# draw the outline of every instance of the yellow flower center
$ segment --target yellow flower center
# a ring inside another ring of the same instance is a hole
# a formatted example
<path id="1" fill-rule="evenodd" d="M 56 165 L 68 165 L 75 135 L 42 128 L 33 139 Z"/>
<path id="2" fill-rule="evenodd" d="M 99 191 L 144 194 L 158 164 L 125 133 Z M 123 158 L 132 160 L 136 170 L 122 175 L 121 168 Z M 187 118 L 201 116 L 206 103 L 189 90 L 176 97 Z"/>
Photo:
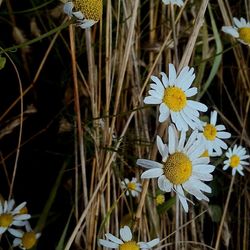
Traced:
<path id="1" fill-rule="evenodd" d="M 232 155 L 230 159 L 230 166 L 233 168 L 237 167 L 239 165 L 240 161 L 240 157 L 237 155 Z"/>
<path id="2" fill-rule="evenodd" d="M 129 182 L 127 185 L 128 189 L 132 191 L 135 190 L 136 190 L 136 183 L 132 182 Z"/>
<path id="3" fill-rule="evenodd" d="M 28 232 L 24 233 L 24 234 L 22 238 L 22 244 L 25 249 L 29 249 L 33 247 L 35 245 L 36 241 L 36 236 L 34 232 Z"/>
<path id="4" fill-rule="evenodd" d="M 190 160 L 185 154 L 180 152 L 176 152 L 168 157 L 167 161 L 164 164 L 164 173 L 167 179 L 172 183 L 176 185 L 181 184 L 188 180 L 191 175 L 192 171 L 192 164 Z"/>
<path id="5" fill-rule="evenodd" d="M 28 210 L 27 207 L 22 207 L 24 208 L 20 209 L 19 214 L 28 214 Z"/>
<path id="6" fill-rule="evenodd" d="M 4 227 L 6 228 L 10 226 L 13 220 L 13 216 L 10 214 L 3 214 L 1 215 L 0 216 L 0 227 Z"/>
<path id="7" fill-rule="evenodd" d="M 239 38 L 245 42 L 245 43 L 250 44 L 250 27 L 242 27 L 244 28 L 239 28 L 238 30 L 239 34 Z"/>
<path id="8" fill-rule="evenodd" d="M 206 139 L 211 141 L 215 140 L 217 134 L 217 130 L 216 130 L 215 126 L 211 125 L 212 124 L 207 124 L 204 128 L 204 130 L 203 135 L 204 135 Z"/>
<path id="9" fill-rule="evenodd" d="M 199 156 L 202 157 L 209 157 L 208 150 L 206 150 Z"/>
<path id="10" fill-rule="evenodd" d="M 183 90 L 177 87 L 170 87 L 166 88 L 164 93 L 163 102 L 167 105 L 169 109 L 175 112 L 177 112 L 183 109 L 186 105 L 187 99 L 185 94 Z"/>
<path id="11" fill-rule="evenodd" d="M 163 204 L 165 201 L 165 196 L 161 194 L 160 194 L 156 196 L 156 204 L 159 205 Z"/>
<path id="12" fill-rule="evenodd" d="M 77 10 L 82 12 L 85 18 L 90 20 L 99 21 L 102 15 L 103 0 L 74 0 L 73 2 L 76 9 Z"/>
<path id="13" fill-rule="evenodd" d="M 129 241 L 119 246 L 119 250 L 138 250 L 140 249 L 136 242 L 134 241 Z"/>

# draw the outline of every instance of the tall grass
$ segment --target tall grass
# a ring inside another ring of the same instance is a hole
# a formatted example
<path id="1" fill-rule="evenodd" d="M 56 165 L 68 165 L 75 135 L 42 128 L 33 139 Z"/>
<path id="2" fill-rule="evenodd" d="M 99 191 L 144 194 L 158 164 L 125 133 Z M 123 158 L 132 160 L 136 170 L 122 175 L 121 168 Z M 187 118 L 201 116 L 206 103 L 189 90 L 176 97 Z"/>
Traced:
<path id="1" fill-rule="evenodd" d="M 103 249 L 97 242 L 107 231 L 119 237 L 120 226 L 130 225 L 137 241 L 148 241 L 159 236 L 161 243 L 154 249 L 249 249 L 249 167 L 245 171 L 245 176 L 232 178 L 231 173 L 222 171 L 224 155 L 212 162 L 216 167 L 211 185 L 213 190 L 209 203 L 193 200 L 189 214 L 180 213 L 178 231 L 179 239 L 176 246 L 175 195 L 165 195 L 166 202 L 158 207 L 154 198 L 160 193 L 155 181 L 140 181 L 141 169 L 135 163 L 138 158 L 159 159 L 155 142 L 156 135 L 166 138 L 168 122 L 158 123 L 158 108 L 144 105 L 143 99 L 147 94 L 151 75 L 159 76 L 160 72 L 168 72 L 168 63 L 173 63 L 178 70 L 187 65 L 195 68 L 196 79 L 194 84 L 200 89 L 197 97 L 210 108 L 218 111 L 220 120 L 232 134 L 229 145 L 237 143 L 249 148 L 249 106 L 250 102 L 249 57 L 249 47 L 241 44 L 221 32 L 221 25 L 232 25 L 232 16 L 249 18 L 249 7 L 247 1 L 232 2 L 227 0 L 209 1 L 185 1 L 184 7 L 166 6 L 159 0 L 146 0 L 104 1 L 102 20 L 90 29 L 83 30 L 70 23 L 62 11 L 62 4 L 55 1 L 31 1 L 22 4 L 7 0 L 0 4 L 0 35 L 1 56 L 6 58 L 6 64 L 0 72 L 1 91 L 0 96 L 0 155 L 1 159 L 0 174 L 0 195 L 7 199 L 12 196 L 21 201 L 27 199 L 31 212 L 35 215 L 32 221 L 34 227 L 43 233 L 37 244 L 37 249 Z M 121 187 L 121 180 L 136 176 L 143 185 L 143 189 L 138 198 L 127 197 Z M 12 243 L 2 236 L 0 244 L 4 249 L 8 249 Z M 206 120 L 209 114 L 202 114 L 202 119 Z M 33 31 L 29 28 L 33 21 Z"/>

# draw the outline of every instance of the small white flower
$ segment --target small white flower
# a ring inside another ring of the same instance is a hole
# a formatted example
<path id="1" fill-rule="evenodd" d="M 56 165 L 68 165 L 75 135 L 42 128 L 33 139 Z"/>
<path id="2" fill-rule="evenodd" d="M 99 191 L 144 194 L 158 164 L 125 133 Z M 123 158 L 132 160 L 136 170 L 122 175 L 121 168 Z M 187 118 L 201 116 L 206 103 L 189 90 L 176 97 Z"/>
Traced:
<path id="1" fill-rule="evenodd" d="M 207 110 L 207 106 L 199 102 L 192 100 L 187 99 L 193 96 L 197 93 L 197 87 L 190 87 L 192 83 L 195 78 L 194 69 L 187 66 L 182 69 L 178 76 L 177 75 L 175 68 L 173 64 L 169 64 L 169 78 L 165 73 L 161 72 L 162 80 L 155 76 L 151 76 L 151 80 L 155 83 L 150 83 L 151 90 L 149 90 L 150 97 L 149 95 L 144 99 L 144 103 L 149 104 L 160 104 L 159 110 L 160 112 L 159 121 L 164 122 L 170 115 L 172 121 L 176 126 L 179 131 L 183 130 L 187 131 L 189 125 L 192 129 L 201 128 L 201 122 L 199 119 L 199 111 L 206 112 Z"/>
<path id="2" fill-rule="evenodd" d="M 5 201 L 3 204 L 0 200 L 0 235 L 7 231 L 8 230 L 11 234 L 15 236 L 15 232 L 19 230 L 17 230 L 10 227 L 15 226 L 24 226 L 27 220 L 31 217 L 30 215 L 25 213 L 26 214 L 21 213 L 21 210 L 26 206 L 26 202 L 24 202 L 19 205 L 15 208 L 14 207 L 15 201 L 12 199 L 8 201 Z"/>
<path id="3" fill-rule="evenodd" d="M 243 160 L 250 158 L 250 155 L 247 155 L 246 149 L 244 147 L 235 145 L 232 150 L 230 147 L 226 153 L 226 155 L 228 159 L 224 161 L 225 166 L 224 164 L 223 170 L 225 170 L 229 168 L 230 166 L 232 169 L 232 175 L 234 176 L 237 170 L 240 175 L 244 176 L 243 170 L 243 166 L 245 165 L 249 165 L 249 162 Z"/>
<path id="4" fill-rule="evenodd" d="M 203 127 L 202 128 L 202 133 L 199 134 L 204 142 L 205 146 L 205 148 L 208 152 L 209 157 L 210 156 L 218 156 L 222 155 L 222 149 L 226 150 L 228 147 L 226 143 L 221 140 L 222 139 L 227 139 L 231 137 L 230 133 L 224 131 L 226 126 L 222 125 L 216 125 L 217 119 L 217 112 L 212 110 L 210 118 L 210 123 L 204 123 Z"/>
<path id="5" fill-rule="evenodd" d="M 175 4 L 179 6 L 180 7 L 184 5 L 183 1 L 181 0 L 162 0 L 162 1 L 165 5 L 172 4 L 174 5 Z"/>
<path id="6" fill-rule="evenodd" d="M 159 136 L 157 136 L 157 146 L 162 158 L 162 163 L 150 160 L 142 159 L 137 159 L 137 164 L 148 169 L 141 176 L 141 178 L 158 178 L 158 185 L 161 190 L 165 192 L 171 192 L 171 190 L 175 191 L 178 196 L 185 211 L 188 212 L 188 207 L 187 200 L 184 193 L 184 190 L 193 195 L 199 200 L 209 201 L 208 197 L 201 192 L 211 193 L 211 188 L 202 182 L 205 181 L 210 181 L 214 178 L 211 174 L 214 170 L 214 166 L 209 164 L 209 157 L 200 157 L 200 156 L 204 150 L 204 144 L 197 138 L 198 134 L 197 130 L 193 131 L 186 143 L 186 132 L 182 131 L 179 140 L 177 132 L 173 124 L 168 127 L 168 145 L 163 143 L 163 142 Z"/>
<path id="7" fill-rule="evenodd" d="M 159 243 L 159 238 L 157 238 L 151 241 L 147 242 L 137 242 L 132 240 L 132 233 L 129 227 L 128 226 L 124 226 L 124 227 L 120 229 L 120 233 L 121 239 L 120 239 L 109 233 L 105 234 L 105 235 L 108 240 L 106 240 L 100 239 L 99 242 L 102 246 L 109 248 L 124 250 L 133 250 L 146 249 L 150 249 Z"/>
<path id="8" fill-rule="evenodd" d="M 28 221 L 27 221 L 25 225 L 26 232 L 19 230 L 17 234 L 17 232 L 15 232 L 15 237 L 16 237 L 13 242 L 13 247 L 17 247 L 17 246 L 24 250 L 34 248 L 32 247 L 36 244 L 37 240 L 41 235 L 41 233 L 35 233 L 32 229 Z"/>
<path id="9" fill-rule="evenodd" d="M 100 20 L 102 15 L 102 7 L 103 3 L 102 0 L 73 0 L 75 1 L 70 1 L 66 2 L 63 9 L 66 14 L 71 17 L 75 17 L 77 20 L 77 25 L 84 29 L 89 28 Z"/>
<path id="10" fill-rule="evenodd" d="M 224 26 L 222 27 L 222 31 L 228 34 L 229 34 L 235 38 L 236 38 L 242 43 L 250 46 L 250 22 L 247 22 L 244 18 L 240 18 L 240 20 L 234 17 L 233 19 L 234 23 L 234 26 Z"/>
<path id="11" fill-rule="evenodd" d="M 122 189 L 127 189 L 126 194 L 127 196 L 131 193 L 132 196 L 134 197 L 138 196 L 142 189 L 142 185 L 141 184 L 137 182 L 137 178 L 133 177 L 131 181 L 128 180 L 130 179 L 125 178 L 124 181 L 121 182 L 121 185 Z"/>

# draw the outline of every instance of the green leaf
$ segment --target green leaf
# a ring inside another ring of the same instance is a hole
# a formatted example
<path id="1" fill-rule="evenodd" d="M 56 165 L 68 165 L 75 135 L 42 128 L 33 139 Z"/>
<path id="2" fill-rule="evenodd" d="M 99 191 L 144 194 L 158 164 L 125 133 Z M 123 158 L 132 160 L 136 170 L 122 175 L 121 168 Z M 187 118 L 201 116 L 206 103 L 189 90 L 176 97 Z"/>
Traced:
<path id="1" fill-rule="evenodd" d="M 0 57 L 0 70 L 4 68 L 6 63 L 6 58 L 1 56 Z"/>
<path id="2" fill-rule="evenodd" d="M 220 222 L 222 215 L 222 210 L 220 206 L 216 205 L 214 205 L 210 204 L 209 207 L 209 213 L 211 217 L 212 221 L 217 223 Z"/>
<path id="3" fill-rule="evenodd" d="M 71 218 L 73 214 L 74 209 L 73 208 L 70 214 L 67 222 L 64 229 L 59 241 L 57 245 L 56 250 L 59 250 L 64 249 L 64 244 L 67 232 Z"/>
<path id="4" fill-rule="evenodd" d="M 176 196 L 172 197 L 167 201 L 161 205 L 159 205 L 157 206 L 157 210 L 159 214 L 162 214 L 169 210 L 174 205 L 176 201 L 176 197 L 174 197 Z"/>
<path id="5" fill-rule="evenodd" d="M 213 63 L 212 70 L 211 68 L 210 74 L 207 80 L 203 86 L 202 90 L 199 94 L 197 98 L 197 100 L 200 100 L 201 98 L 205 93 L 212 82 L 217 73 L 222 60 L 222 52 L 223 50 L 219 32 L 218 31 L 214 18 L 211 7 L 208 3 L 208 8 L 211 21 L 212 28 L 215 40 L 216 46 L 216 50 L 215 57 Z"/>

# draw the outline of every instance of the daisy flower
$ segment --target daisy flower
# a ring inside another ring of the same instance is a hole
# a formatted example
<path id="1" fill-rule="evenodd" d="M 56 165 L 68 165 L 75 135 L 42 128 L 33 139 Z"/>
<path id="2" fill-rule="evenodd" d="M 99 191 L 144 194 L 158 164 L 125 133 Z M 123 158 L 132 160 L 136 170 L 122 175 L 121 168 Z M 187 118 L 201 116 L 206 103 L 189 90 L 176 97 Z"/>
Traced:
<path id="1" fill-rule="evenodd" d="M 138 196 L 142 189 L 141 184 L 137 182 L 137 178 L 133 177 L 131 181 L 128 180 L 130 179 L 125 178 L 124 181 L 121 182 L 122 189 L 127 189 L 126 194 L 127 196 L 131 193 L 132 196 L 134 197 Z"/>
<path id="2" fill-rule="evenodd" d="M 15 201 L 12 199 L 8 201 L 3 202 L 5 203 L 0 202 L 0 235 L 4 233 L 7 230 L 12 234 L 15 236 L 16 229 L 11 228 L 11 226 L 24 226 L 26 222 L 31 216 L 28 214 L 26 214 L 22 213 L 22 209 L 26 206 L 26 202 L 24 202 L 19 205 L 15 208 L 14 207 Z"/>
<path id="3" fill-rule="evenodd" d="M 247 155 L 246 150 L 244 147 L 235 145 L 232 150 L 230 147 L 226 153 L 226 155 L 228 159 L 224 161 L 225 166 L 224 164 L 223 170 L 225 170 L 229 168 L 230 166 L 232 169 L 232 175 L 234 176 L 237 170 L 240 175 L 244 176 L 243 169 L 243 165 L 249 165 L 249 162 L 243 160 L 250 158 L 250 155 Z"/>
<path id="4" fill-rule="evenodd" d="M 158 194 L 155 198 L 156 204 L 158 205 L 162 205 L 165 201 L 165 196 L 162 194 Z"/>
<path id="5" fill-rule="evenodd" d="M 162 0 L 162 1 L 165 5 L 172 4 L 174 5 L 175 4 L 179 6 L 180 7 L 184 5 L 183 1 L 181 0 Z"/>
<path id="6" fill-rule="evenodd" d="M 228 147 L 226 143 L 221 140 L 223 139 L 227 139 L 231 137 L 231 135 L 229 132 L 225 132 L 225 126 L 223 125 L 216 125 L 217 119 L 217 111 L 212 111 L 211 114 L 210 119 L 210 123 L 204 123 L 203 127 L 202 128 L 202 133 L 199 133 L 199 135 L 203 141 L 205 145 L 205 150 L 207 150 L 208 155 L 211 156 L 218 156 L 222 155 L 222 149 L 227 149 Z"/>
<path id="7" fill-rule="evenodd" d="M 138 165 L 149 169 L 142 174 L 140 178 L 158 178 L 158 186 L 162 191 L 167 192 L 175 191 L 185 211 L 188 212 L 187 198 L 185 197 L 184 190 L 193 195 L 199 200 L 210 201 L 202 192 L 211 193 L 211 188 L 202 181 L 211 181 L 213 178 L 211 174 L 214 170 L 214 166 L 209 164 L 209 157 L 200 157 L 204 149 L 203 143 L 198 138 L 198 131 L 196 130 L 192 133 L 186 143 L 186 132 L 182 131 L 179 140 L 178 138 L 178 134 L 173 124 L 171 124 L 168 129 L 168 145 L 163 143 L 163 142 L 159 136 L 157 136 L 157 146 L 162 158 L 162 163 L 151 160 L 141 159 L 136 160 Z"/>
<path id="8" fill-rule="evenodd" d="M 100 20 L 102 15 L 102 7 L 103 3 L 102 0 L 73 0 L 65 3 L 64 8 L 64 12 L 71 17 L 75 17 L 77 20 L 77 25 L 84 29 L 89 28 Z"/>
<path id="9" fill-rule="evenodd" d="M 41 236 L 41 233 L 35 233 L 32 229 L 29 222 L 26 222 L 25 226 L 26 232 L 21 231 L 15 232 L 15 237 L 16 237 L 13 242 L 13 247 L 17 247 L 18 245 L 21 249 L 25 249 L 24 250 L 33 248 L 33 247 L 36 243 L 38 238 Z"/>
<path id="10" fill-rule="evenodd" d="M 160 111 L 159 122 L 164 122 L 170 115 L 172 121 L 176 126 L 179 131 L 183 130 L 187 131 L 189 125 L 193 130 L 201 126 L 201 122 L 199 119 L 199 111 L 206 112 L 207 110 L 207 106 L 199 102 L 191 100 L 188 100 L 188 98 L 194 96 L 197 92 L 197 87 L 190 87 L 194 79 L 195 79 L 194 68 L 190 68 L 187 66 L 182 69 L 178 76 L 177 75 L 175 68 L 173 64 L 169 64 L 169 78 L 165 73 L 161 72 L 162 80 L 155 76 L 151 76 L 151 80 L 154 82 L 150 84 L 151 89 L 149 92 L 150 96 L 147 96 L 144 100 L 144 104 L 160 104 L 159 111 Z"/>
<path id="11" fill-rule="evenodd" d="M 129 227 L 128 226 L 124 226 L 124 227 L 120 229 L 120 233 L 121 239 L 120 239 L 109 233 L 105 234 L 105 235 L 108 240 L 106 240 L 100 239 L 99 241 L 100 245 L 101 245 L 108 248 L 124 250 L 132 250 L 147 249 L 151 249 L 151 248 L 159 243 L 159 238 L 157 238 L 151 241 L 147 242 L 137 242 L 132 240 L 132 233 Z"/>
<path id="12" fill-rule="evenodd" d="M 224 26 L 222 27 L 222 31 L 236 38 L 242 43 L 246 45 L 250 45 L 250 22 L 247 22 L 244 18 L 240 18 L 240 20 L 234 17 L 233 20 L 234 22 L 234 26 Z"/>

